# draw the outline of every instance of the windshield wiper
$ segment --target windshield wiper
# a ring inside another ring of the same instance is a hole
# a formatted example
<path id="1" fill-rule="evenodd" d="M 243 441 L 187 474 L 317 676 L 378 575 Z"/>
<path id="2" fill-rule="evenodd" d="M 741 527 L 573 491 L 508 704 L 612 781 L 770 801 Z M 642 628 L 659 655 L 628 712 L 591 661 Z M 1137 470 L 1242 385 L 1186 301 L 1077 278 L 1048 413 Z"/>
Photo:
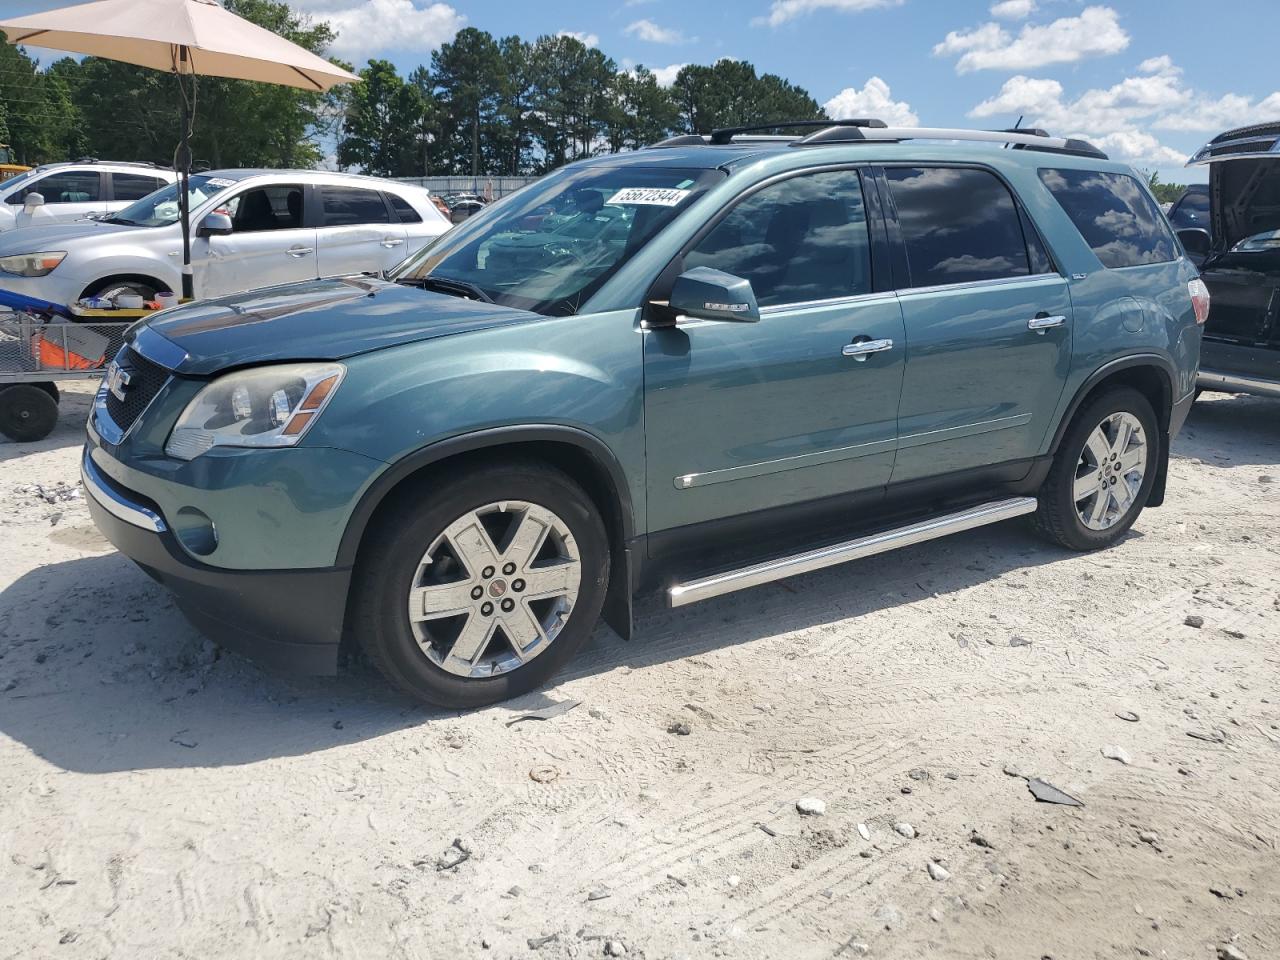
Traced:
<path id="1" fill-rule="evenodd" d="M 469 282 L 451 278 L 445 278 L 430 275 L 423 277 L 405 277 L 397 278 L 395 282 L 402 285 L 417 286 L 424 289 L 430 289 L 448 294 L 482 301 L 488 303 L 496 302 L 483 289 Z"/>
<path id="2" fill-rule="evenodd" d="M 124 225 L 138 225 L 137 222 L 126 218 L 112 216 L 103 219 L 101 222 Z"/>

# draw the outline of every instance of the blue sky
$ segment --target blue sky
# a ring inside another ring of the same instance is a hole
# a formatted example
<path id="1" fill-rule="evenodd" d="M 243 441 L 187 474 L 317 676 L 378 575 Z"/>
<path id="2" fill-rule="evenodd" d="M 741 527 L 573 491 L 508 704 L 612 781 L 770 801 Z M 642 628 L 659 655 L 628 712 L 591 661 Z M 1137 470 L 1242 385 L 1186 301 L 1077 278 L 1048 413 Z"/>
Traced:
<path id="1" fill-rule="evenodd" d="M 341 31 L 334 53 L 361 63 L 370 56 L 386 57 L 407 73 L 464 25 L 530 39 L 545 33 L 572 32 L 628 67 L 640 62 L 669 78 L 681 64 L 739 57 L 804 86 L 833 113 L 939 126 L 1009 126 L 1019 117 L 1062 135 L 1085 135 L 1115 156 L 1179 182 L 1204 179 L 1202 170 L 1182 170 L 1181 160 L 1215 133 L 1243 123 L 1280 119 L 1280 73 L 1274 69 L 1280 14 L 1279 0 L 1119 0 L 1109 3 L 1049 0 L 744 0 L 732 4 L 663 0 L 546 0 L 519 4 L 504 0 L 295 0 L 294 5 L 334 23 Z M 6 9 L 22 13 L 64 5 L 67 0 L 7 0 Z"/>

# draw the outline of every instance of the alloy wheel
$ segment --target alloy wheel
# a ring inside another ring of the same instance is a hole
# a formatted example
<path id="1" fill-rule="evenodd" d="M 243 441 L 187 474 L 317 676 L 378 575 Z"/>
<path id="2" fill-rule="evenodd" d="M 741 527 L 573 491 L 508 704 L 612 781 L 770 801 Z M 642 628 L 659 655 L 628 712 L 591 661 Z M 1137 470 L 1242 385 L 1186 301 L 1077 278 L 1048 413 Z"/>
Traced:
<path id="1" fill-rule="evenodd" d="M 1092 431 L 1086 440 L 1078 462 L 1072 492 L 1072 499 L 1081 522 L 1089 529 L 1098 531 L 1107 530 L 1125 518 L 1134 507 L 1148 467 L 1148 445 L 1141 422 L 1133 414 L 1121 411 L 1109 415 Z"/>
<path id="2" fill-rule="evenodd" d="M 437 537 L 420 559 L 408 597 L 408 612 L 411 629 L 423 653 L 440 668 L 462 677 L 489 677 L 515 670 L 546 650 L 567 623 L 582 583 L 582 563 L 570 529 L 558 515 L 542 506 L 520 501 L 505 501 L 482 506 L 458 518 Z"/>

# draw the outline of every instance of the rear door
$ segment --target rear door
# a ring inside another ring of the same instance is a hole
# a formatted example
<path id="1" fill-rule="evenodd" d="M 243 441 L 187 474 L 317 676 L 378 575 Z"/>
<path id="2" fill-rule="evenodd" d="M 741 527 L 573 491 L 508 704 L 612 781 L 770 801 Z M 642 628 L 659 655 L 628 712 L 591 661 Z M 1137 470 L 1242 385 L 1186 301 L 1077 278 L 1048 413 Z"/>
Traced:
<path id="1" fill-rule="evenodd" d="M 109 195 L 104 207 L 109 212 L 116 212 L 166 185 L 168 181 L 160 177 L 148 174 L 117 172 L 108 173 L 109 187 Z"/>
<path id="2" fill-rule="evenodd" d="M 43 214 L 39 220 L 46 222 L 51 218 L 60 222 L 69 222 L 106 212 L 106 194 L 104 189 L 103 174 L 97 170 L 56 170 L 29 183 L 21 190 L 8 197 L 6 202 L 20 208 L 29 193 L 40 193 L 44 199 Z"/>
<path id="3" fill-rule="evenodd" d="M 1070 361 L 1072 308 L 1065 278 L 1055 271 L 1029 219 L 1021 212 L 1008 186 L 991 170 L 975 166 L 907 165 L 885 167 L 891 231 L 899 237 L 899 296 L 906 332 L 905 372 L 898 421 L 899 437 L 893 484 L 1035 457 L 1063 389 Z"/>
<path id="4" fill-rule="evenodd" d="M 284 183 L 251 187 L 233 196 L 218 209 L 232 217 L 232 235 L 193 238 L 192 248 L 198 296 L 218 296 L 271 285 L 317 278 L 316 229 L 305 218 L 306 185 L 299 183 Z"/>
<path id="5" fill-rule="evenodd" d="M 405 257 L 406 227 L 394 213 L 381 191 L 355 186 L 324 184 L 318 188 L 321 199 L 321 216 L 318 234 L 320 276 L 331 276 L 388 270 Z"/>

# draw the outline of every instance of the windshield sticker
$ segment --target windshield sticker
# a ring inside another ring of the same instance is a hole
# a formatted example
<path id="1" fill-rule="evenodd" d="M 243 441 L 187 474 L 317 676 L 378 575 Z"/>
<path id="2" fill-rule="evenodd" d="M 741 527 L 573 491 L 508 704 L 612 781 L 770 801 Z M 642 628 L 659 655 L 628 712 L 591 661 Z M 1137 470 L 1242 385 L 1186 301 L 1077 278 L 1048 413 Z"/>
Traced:
<path id="1" fill-rule="evenodd" d="M 647 187 L 621 188 L 605 202 L 610 205 L 653 205 L 673 207 L 679 204 L 692 192 L 687 189 L 657 188 Z"/>
<path id="2" fill-rule="evenodd" d="M 233 186 L 236 182 L 235 180 L 223 178 L 208 178 L 205 182 L 209 185 L 221 188 Z"/>

